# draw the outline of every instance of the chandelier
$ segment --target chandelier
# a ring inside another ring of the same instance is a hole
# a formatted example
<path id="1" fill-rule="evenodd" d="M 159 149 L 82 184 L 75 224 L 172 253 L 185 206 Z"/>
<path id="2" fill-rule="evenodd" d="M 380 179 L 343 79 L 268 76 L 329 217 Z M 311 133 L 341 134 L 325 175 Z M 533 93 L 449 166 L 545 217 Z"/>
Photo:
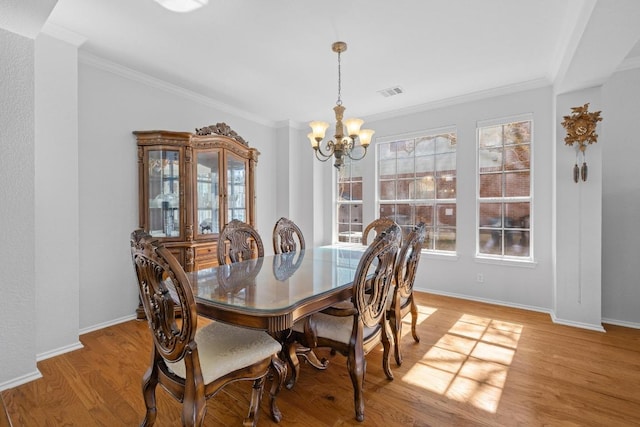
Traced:
<path id="1" fill-rule="evenodd" d="M 344 165 L 344 155 L 353 160 L 359 160 L 363 158 L 371 141 L 374 131 L 369 129 L 360 129 L 364 121 L 357 118 L 345 119 L 343 125 L 343 115 L 346 108 L 342 105 L 341 92 L 341 66 L 340 61 L 342 52 L 346 51 L 348 45 L 344 42 L 339 41 L 332 44 L 332 51 L 338 53 L 338 96 L 336 104 L 334 108 L 336 122 L 334 138 L 325 143 L 325 149 L 322 142 L 325 137 L 325 133 L 329 126 L 329 122 L 315 121 L 308 123 L 313 131 L 307 135 L 314 150 L 317 159 L 324 162 L 333 156 L 335 156 L 334 166 L 339 169 Z"/>

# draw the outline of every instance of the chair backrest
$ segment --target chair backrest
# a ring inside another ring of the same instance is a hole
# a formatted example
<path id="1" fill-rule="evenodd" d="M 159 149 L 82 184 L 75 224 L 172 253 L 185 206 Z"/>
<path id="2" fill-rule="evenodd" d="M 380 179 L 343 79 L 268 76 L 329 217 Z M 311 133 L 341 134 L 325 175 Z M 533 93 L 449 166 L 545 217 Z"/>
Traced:
<path id="1" fill-rule="evenodd" d="M 367 225 L 363 232 L 361 241 L 363 245 L 367 245 L 368 239 L 368 235 L 372 230 L 375 231 L 376 235 L 381 233 L 383 231 L 394 225 L 397 225 L 395 221 L 390 218 L 386 217 L 382 217 L 377 219 L 376 219 Z"/>
<path id="2" fill-rule="evenodd" d="M 386 303 L 394 278 L 397 257 L 402 236 L 401 229 L 397 224 L 393 224 L 383 232 L 379 233 L 365 251 L 361 258 L 355 273 L 353 285 L 353 303 L 359 313 L 359 317 L 365 327 L 374 327 L 380 324 L 381 320 L 386 314 Z M 371 275 L 372 268 L 376 271 Z"/>
<path id="3" fill-rule="evenodd" d="M 426 235 L 426 226 L 423 222 L 419 222 L 406 237 L 398 255 L 398 258 L 395 277 L 396 289 L 401 298 L 407 298 L 411 295 L 417 269 L 421 254 L 421 251 L 425 241 Z"/>
<path id="4" fill-rule="evenodd" d="M 294 252 L 298 250 L 298 245 L 300 250 L 305 249 L 305 241 L 302 233 L 299 227 L 294 222 L 287 218 L 281 217 L 275 224 L 272 235 L 274 252 L 277 254 L 289 252 Z"/>
<path id="5" fill-rule="evenodd" d="M 222 265 L 241 261 L 256 257 L 264 257 L 264 248 L 262 240 L 259 234 L 251 225 L 236 219 L 234 219 L 225 225 L 219 236 L 217 251 L 218 264 Z"/>
<path id="6" fill-rule="evenodd" d="M 173 255 L 158 240 L 142 230 L 135 230 L 131 235 L 131 254 L 138 281 L 138 288 L 140 297 L 153 338 L 156 349 L 160 355 L 170 362 L 176 362 L 182 359 L 193 341 L 197 327 L 197 313 L 190 283 L 182 267 Z M 180 319 L 176 322 L 176 304 L 179 305 Z"/>

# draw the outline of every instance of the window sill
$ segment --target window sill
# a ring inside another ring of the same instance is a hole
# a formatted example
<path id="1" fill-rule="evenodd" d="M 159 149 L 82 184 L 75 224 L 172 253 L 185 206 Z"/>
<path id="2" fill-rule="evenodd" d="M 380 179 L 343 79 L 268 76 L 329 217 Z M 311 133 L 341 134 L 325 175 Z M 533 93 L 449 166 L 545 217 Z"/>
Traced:
<path id="1" fill-rule="evenodd" d="M 459 259 L 459 255 L 455 252 L 439 252 L 429 251 L 423 250 L 421 256 L 430 259 L 434 259 L 446 261 L 456 261 Z"/>
<path id="2" fill-rule="evenodd" d="M 538 265 L 537 261 L 530 259 L 522 259 L 522 260 L 510 258 L 502 258 L 483 256 L 476 255 L 474 260 L 478 263 L 500 265 L 504 265 L 518 267 L 530 268 L 534 268 Z"/>

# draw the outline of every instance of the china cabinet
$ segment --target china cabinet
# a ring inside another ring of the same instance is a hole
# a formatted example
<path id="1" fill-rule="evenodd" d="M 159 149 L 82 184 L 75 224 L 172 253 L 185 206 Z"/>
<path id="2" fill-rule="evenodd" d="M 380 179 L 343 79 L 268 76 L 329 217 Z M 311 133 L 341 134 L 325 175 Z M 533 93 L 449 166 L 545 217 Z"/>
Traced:
<path id="1" fill-rule="evenodd" d="M 225 123 L 218 124 L 197 129 L 195 133 L 158 130 L 133 132 L 137 139 L 139 172 L 139 226 L 162 241 L 188 272 L 217 265 L 216 255 L 219 232 L 224 225 L 234 218 L 255 226 L 255 170 L 259 153 Z"/>

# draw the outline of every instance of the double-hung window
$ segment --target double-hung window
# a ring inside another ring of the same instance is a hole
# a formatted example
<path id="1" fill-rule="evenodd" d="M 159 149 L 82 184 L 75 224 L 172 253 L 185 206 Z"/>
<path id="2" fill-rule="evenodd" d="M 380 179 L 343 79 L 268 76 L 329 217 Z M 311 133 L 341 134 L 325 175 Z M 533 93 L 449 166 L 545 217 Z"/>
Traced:
<path id="1" fill-rule="evenodd" d="M 531 156 L 533 123 L 531 114 L 494 121 L 479 122 L 477 127 L 478 182 L 477 225 L 477 255 L 484 257 L 531 259 L 532 255 L 530 244 L 532 207 L 531 193 Z"/>
<path id="2" fill-rule="evenodd" d="M 353 161 L 347 157 L 344 159 L 344 166 L 338 170 L 337 189 L 337 196 L 338 242 L 355 243 L 360 243 L 363 229 L 362 224 L 362 185 L 363 179 L 361 169 L 361 163 L 357 161 Z"/>
<path id="3" fill-rule="evenodd" d="M 426 250 L 452 252 L 456 250 L 456 206 L 457 178 L 456 163 L 457 135 L 455 128 L 448 128 L 428 131 L 406 137 L 378 139 L 377 195 L 379 210 L 379 217 L 391 217 L 402 227 L 404 235 L 417 223 L 425 222 L 427 230 L 427 238 L 423 247 Z"/>

